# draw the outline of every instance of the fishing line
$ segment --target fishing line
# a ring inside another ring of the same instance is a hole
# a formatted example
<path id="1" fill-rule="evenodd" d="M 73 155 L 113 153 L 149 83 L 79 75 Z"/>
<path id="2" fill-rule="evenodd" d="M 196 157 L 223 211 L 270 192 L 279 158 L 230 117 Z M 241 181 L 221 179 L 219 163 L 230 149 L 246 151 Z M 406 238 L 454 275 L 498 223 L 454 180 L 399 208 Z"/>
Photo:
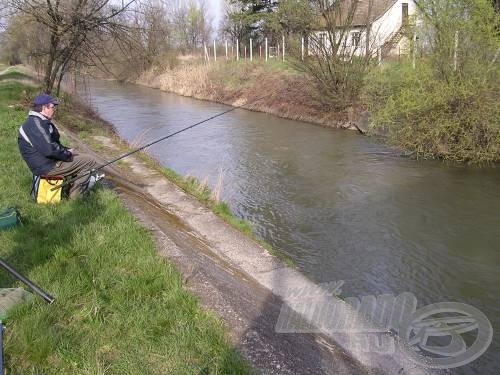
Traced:
<path id="1" fill-rule="evenodd" d="M 273 92 L 255 99 L 242 105 L 233 107 L 227 110 L 205 119 L 189 126 L 167 135 L 149 143 L 124 154 L 110 161 L 105 163 L 98 167 L 90 170 L 79 175 L 74 176 L 67 180 L 62 184 L 51 189 L 53 191 L 61 188 L 73 182 L 78 179 L 94 173 L 116 162 L 134 154 L 162 141 L 188 130 L 233 111 L 244 107 L 254 103 L 271 95 L 276 94 Z"/>

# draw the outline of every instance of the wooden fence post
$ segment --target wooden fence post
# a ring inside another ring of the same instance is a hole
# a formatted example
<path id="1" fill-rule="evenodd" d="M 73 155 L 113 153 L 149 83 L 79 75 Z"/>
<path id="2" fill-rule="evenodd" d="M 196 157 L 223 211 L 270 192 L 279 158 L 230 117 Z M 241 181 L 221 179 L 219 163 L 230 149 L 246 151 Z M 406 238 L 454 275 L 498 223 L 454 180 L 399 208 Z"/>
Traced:
<path id="1" fill-rule="evenodd" d="M 268 59 L 268 40 L 266 36 L 265 41 L 265 60 L 267 63 Z"/>
<path id="2" fill-rule="evenodd" d="M 416 67 L 416 33 L 414 33 L 413 38 L 413 48 L 412 65 L 413 69 L 417 68 Z"/>
<path id="3" fill-rule="evenodd" d="M 209 56 L 207 47 L 205 41 L 204 43 L 204 47 L 205 57 L 205 61 L 209 62 Z"/>
<path id="4" fill-rule="evenodd" d="M 455 33 L 454 46 L 454 50 L 453 63 L 454 69 L 452 70 L 456 71 L 458 66 L 458 54 L 459 36 L 458 31 L 456 31 Z"/>
<path id="5" fill-rule="evenodd" d="M 301 40 L 301 56 L 303 62 L 304 59 L 304 37 L 302 37 Z"/>
<path id="6" fill-rule="evenodd" d="M 252 40 L 250 37 L 250 61 L 253 61 L 253 49 Z"/>
<path id="7" fill-rule="evenodd" d="M 282 39 L 282 60 L 284 63 L 285 59 L 285 37 L 283 34 Z"/>

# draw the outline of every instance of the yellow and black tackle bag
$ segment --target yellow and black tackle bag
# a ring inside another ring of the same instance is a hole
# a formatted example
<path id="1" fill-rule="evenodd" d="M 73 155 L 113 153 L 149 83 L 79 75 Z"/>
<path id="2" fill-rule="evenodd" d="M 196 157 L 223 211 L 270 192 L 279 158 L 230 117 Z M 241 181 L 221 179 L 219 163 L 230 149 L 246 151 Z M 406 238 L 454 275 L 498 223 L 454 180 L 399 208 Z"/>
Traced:
<path id="1" fill-rule="evenodd" d="M 62 198 L 67 198 L 67 191 L 66 186 L 63 186 L 64 180 L 64 176 L 40 176 L 34 175 L 31 193 L 31 197 L 35 200 L 36 203 L 45 204 L 52 203 L 56 203 L 60 202 Z"/>

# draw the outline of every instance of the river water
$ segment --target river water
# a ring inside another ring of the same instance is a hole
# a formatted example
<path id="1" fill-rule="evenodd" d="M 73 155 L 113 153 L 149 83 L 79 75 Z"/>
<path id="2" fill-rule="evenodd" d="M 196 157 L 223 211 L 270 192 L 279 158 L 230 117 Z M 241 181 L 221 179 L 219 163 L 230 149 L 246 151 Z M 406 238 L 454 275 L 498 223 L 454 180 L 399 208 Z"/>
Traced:
<path id="1" fill-rule="evenodd" d="M 183 175 L 192 175 L 214 187 L 222 176 L 221 198 L 227 202 L 236 215 L 251 222 L 257 235 L 291 258 L 301 271 L 317 282 L 344 280 L 342 296 L 412 293 L 417 297 L 419 308 L 432 303 L 453 301 L 467 303 L 482 311 L 490 319 L 494 330 L 493 341 L 487 352 L 474 362 L 454 370 L 455 373 L 500 373 L 500 343 L 496 333 L 500 328 L 500 167 L 477 168 L 403 158 L 375 140 L 349 131 L 333 130 L 263 114 L 239 109 L 151 147 L 149 152 L 164 165 Z M 137 144 L 143 144 L 226 110 L 227 106 L 183 97 L 144 87 L 107 82 L 93 82 L 87 96 L 102 118 L 112 123 L 123 138 Z"/>

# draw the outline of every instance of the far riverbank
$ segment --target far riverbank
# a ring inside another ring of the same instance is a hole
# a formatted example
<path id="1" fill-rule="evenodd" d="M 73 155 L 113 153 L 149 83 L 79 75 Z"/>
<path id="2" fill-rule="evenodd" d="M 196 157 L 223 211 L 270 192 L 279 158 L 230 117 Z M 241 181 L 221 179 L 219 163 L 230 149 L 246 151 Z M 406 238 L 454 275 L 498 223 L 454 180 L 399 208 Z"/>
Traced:
<path id="1" fill-rule="evenodd" d="M 332 128 L 352 129 L 364 133 L 383 135 L 385 142 L 405 155 L 411 155 L 418 159 L 436 159 L 471 164 L 490 164 L 500 161 L 500 132 L 496 120 L 499 107 L 492 99 L 493 90 L 489 86 L 483 89 L 475 88 L 469 92 L 466 80 L 454 81 L 457 86 L 444 90 L 445 84 L 439 85 L 444 92 L 433 86 L 432 69 L 424 63 L 415 70 L 406 63 L 387 63 L 379 69 L 373 69 L 364 80 L 364 87 L 350 106 L 342 110 L 336 110 L 332 98 L 326 99 L 316 80 L 285 62 L 275 61 L 227 61 L 207 63 L 177 60 L 168 66 L 154 67 L 141 74 L 133 83 L 189 97 L 236 106 L 244 105 L 246 109 L 267 113 L 283 118 L 306 122 Z M 464 101 L 460 106 L 452 104 Z"/>
<path id="2" fill-rule="evenodd" d="M 237 62 L 223 62 L 215 64 L 192 63 L 179 65 L 160 72 L 152 69 L 142 74 L 134 83 L 193 98 L 217 102 L 233 106 L 239 106 L 249 103 L 245 109 L 267 113 L 283 118 L 306 122 L 332 128 L 357 129 L 365 126 L 360 108 L 350 108 L 340 113 L 331 109 L 322 101 L 314 87 L 311 79 L 281 62 Z"/>

